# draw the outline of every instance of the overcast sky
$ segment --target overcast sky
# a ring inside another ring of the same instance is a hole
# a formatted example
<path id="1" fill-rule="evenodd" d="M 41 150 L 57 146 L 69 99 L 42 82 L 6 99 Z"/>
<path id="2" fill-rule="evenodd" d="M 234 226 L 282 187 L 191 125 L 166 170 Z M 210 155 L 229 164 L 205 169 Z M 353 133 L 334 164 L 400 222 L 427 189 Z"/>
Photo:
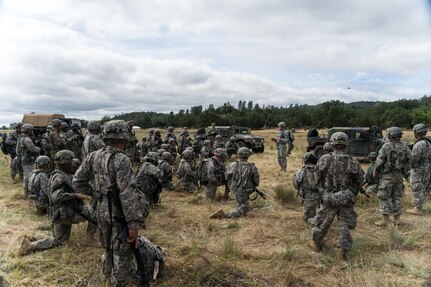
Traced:
<path id="1" fill-rule="evenodd" d="M 431 1 L 419 0 L 299 0 L 295 1 L 283 0 L 181 0 L 89 1 L 0 0 L 0 124 L 21 121 L 23 112 L 57 113 L 89 119 L 130 111 L 147 111 L 170 112 L 195 105 L 222 104 L 228 101 L 235 105 L 241 100 L 252 100 L 260 104 L 284 106 L 297 103 L 314 104 L 333 99 L 349 102 L 362 100 L 389 101 L 404 98 L 418 98 L 431 92 Z"/>

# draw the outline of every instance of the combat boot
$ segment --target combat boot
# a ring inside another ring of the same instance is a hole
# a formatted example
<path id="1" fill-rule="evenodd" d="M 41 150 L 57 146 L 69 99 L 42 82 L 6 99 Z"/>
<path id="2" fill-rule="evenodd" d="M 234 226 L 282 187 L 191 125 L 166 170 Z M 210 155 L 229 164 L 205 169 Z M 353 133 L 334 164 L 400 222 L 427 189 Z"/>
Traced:
<path id="1" fill-rule="evenodd" d="M 17 184 L 18 183 L 15 177 L 10 178 L 12 179 L 12 183 L 15 184 Z"/>
<path id="2" fill-rule="evenodd" d="M 315 252 L 322 252 L 322 247 L 320 243 L 314 240 L 312 240 L 307 243 L 307 245 Z"/>
<path id="3" fill-rule="evenodd" d="M 405 212 L 405 213 L 415 215 L 423 215 L 424 213 L 423 208 L 421 207 L 415 207 L 411 209 L 407 209 Z"/>
<path id="4" fill-rule="evenodd" d="M 390 223 L 390 219 L 389 215 L 383 215 L 383 220 L 381 221 L 374 222 L 375 225 L 381 227 L 387 227 Z"/>
<path id="5" fill-rule="evenodd" d="M 17 255 L 19 256 L 23 256 L 34 250 L 35 244 L 36 243 L 29 242 L 31 241 L 26 238 L 24 238 L 18 251 Z"/>
<path id="6" fill-rule="evenodd" d="M 344 261 L 348 261 L 348 250 L 342 249 L 340 253 L 341 259 Z"/>
<path id="7" fill-rule="evenodd" d="M 406 223 L 401 221 L 400 219 L 400 215 L 395 215 L 394 218 L 394 224 L 398 226 L 408 225 Z"/>
<path id="8" fill-rule="evenodd" d="M 220 209 L 209 217 L 211 219 L 220 219 L 225 217 L 226 216 L 225 212 L 221 209 Z"/>
<path id="9" fill-rule="evenodd" d="M 281 166 L 280 171 L 286 172 L 287 167 L 282 167 Z"/>

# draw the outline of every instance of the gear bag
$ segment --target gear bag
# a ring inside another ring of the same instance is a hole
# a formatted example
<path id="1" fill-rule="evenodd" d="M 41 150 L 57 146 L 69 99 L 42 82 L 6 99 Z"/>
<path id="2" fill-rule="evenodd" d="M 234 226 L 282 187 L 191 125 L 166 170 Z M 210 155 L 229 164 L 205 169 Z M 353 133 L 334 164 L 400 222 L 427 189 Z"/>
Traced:
<path id="1" fill-rule="evenodd" d="M 139 243 L 138 248 L 142 258 L 144 266 L 144 270 L 145 281 L 150 282 L 157 279 L 162 275 L 164 268 L 164 264 L 165 260 L 163 251 L 159 246 L 154 244 L 149 240 L 143 236 L 139 236 L 138 239 Z"/>
<path id="2" fill-rule="evenodd" d="M 209 183 L 208 176 L 207 168 L 208 160 L 210 159 L 203 159 L 205 160 L 201 160 L 196 166 L 196 178 L 197 182 L 201 185 L 206 185 Z"/>

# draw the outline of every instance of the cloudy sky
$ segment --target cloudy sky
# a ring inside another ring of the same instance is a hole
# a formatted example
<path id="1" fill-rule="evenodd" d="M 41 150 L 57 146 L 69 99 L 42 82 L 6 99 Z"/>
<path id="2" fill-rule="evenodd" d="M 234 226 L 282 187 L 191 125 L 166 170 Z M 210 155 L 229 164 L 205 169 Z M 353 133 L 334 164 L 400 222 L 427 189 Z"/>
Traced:
<path id="1" fill-rule="evenodd" d="M 92 119 L 123 112 L 148 110 L 164 112 L 175 111 L 195 105 L 222 104 L 228 101 L 235 105 L 240 100 L 251 100 L 261 104 L 286 105 L 298 103 L 314 104 L 335 98 L 347 102 L 362 100 L 396 100 L 402 98 L 417 98 L 431 93 L 431 0 L 325 0 L 227 0 L 132 0 L 128 1 L 64 0 L 0 0 L 0 125 L 21 120 L 23 112 L 62 113 L 66 115 Z"/>

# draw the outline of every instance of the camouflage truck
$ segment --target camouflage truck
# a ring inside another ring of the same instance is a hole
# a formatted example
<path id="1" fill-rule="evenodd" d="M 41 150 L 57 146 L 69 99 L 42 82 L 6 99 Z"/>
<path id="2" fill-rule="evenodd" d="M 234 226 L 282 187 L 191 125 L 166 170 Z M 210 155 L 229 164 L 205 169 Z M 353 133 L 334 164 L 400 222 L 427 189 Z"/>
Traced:
<path id="1" fill-rule="evenodd" d="M 327 130 L 327 136 L 324 135 L 321 137 L 316 129 L 311 129 L 307 135 L 307 141 L 308 145 L 306 149 L 308 151 L 313 151 L 316 157 L 320 158 L 324 154 L 323 145 L 328 142 L 332 134 L 336 132 L 342 132 L 346 133 L 350 141 L 348 148 L 348 153 L 356 157 L 366 157 L 371 152 L 378 152 L 384 142 L 382 132 L 380 128 L 372 126 L 373 127 L 333 127 Z"/>
<path id="2" fill-rule="evenodd" d="M 233 125 L 231 126 L 215 126 L 218 131 L 218 134 L 222 136 L 224 142 L 227 143 L 232 136 L 235 137 L 235 142 L 241 147 L 247 147 L 254 152 L 259 153 L 264 153 L 264 138 L 252 134 L 251 129 L 247 127 L 242 127 Z M 196 133 L 195 139 L 201 139 L 204 131 L 211 127 L 207 127 L 206 129 L 199 129 Z"/>

